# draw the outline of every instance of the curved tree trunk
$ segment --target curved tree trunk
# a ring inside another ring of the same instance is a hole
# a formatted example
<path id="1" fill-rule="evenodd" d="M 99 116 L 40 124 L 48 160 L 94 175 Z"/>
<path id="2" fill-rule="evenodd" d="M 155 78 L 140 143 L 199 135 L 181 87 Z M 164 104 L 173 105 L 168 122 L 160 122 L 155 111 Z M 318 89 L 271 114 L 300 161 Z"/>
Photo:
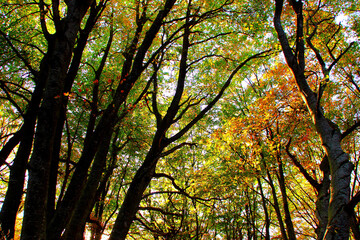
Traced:
<path id="1" fill-rule="evenodd" d="M 296 46 L 295 55 L 289 44 L 288 39 L 281 25 L 281 16 L 283 5 L 283 0 L 276 0 L 276 6 L 274 20 L 275 29 L 288 65 L 292 71 L 295 78 L 298 89 L 303 98 L 311 116 L 328 158 L 329 162 L 331 179 L 330 182 L 330 201 L 328 211 L 328 220 L 327 229 L 323 239 L 349 239 L 350 219 L 352 218 L 346 210 L 346 206 L 350 199 L 350 177 L 353 169 L 353 165 L 349 160 L 349 155 L 343 151 L 341 144 L 341 134 L 337 125 L 326 119 L 320 105 L 320 100 L 323 88 L 319 89 L 318 95 L 311 89 L 306 80 L 305 73 L 305 53 L 303 27 L 302 1 L 291 0 L 290 4 L 296 14 L 297 20 L 296 25 L 297 29 L 296 34 Z M 328 78 L 330 69 L 326 69 L 324 78 Z"/>

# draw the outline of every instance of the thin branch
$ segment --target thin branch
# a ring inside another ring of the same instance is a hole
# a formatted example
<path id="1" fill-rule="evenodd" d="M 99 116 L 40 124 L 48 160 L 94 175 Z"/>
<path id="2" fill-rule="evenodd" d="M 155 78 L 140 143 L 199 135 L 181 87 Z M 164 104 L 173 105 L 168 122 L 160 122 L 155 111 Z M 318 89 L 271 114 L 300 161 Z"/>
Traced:
<path id="1" fill-rule="evenodd" d="M 7 97 L 3 99 L 7 99 L 10 103 L 11 102 L 13 106 L 17 109 L 21 116 L 24 117 L 24 113 L 21 108 L 12 97 L 10 93 L 8 92 L 12 92 L 1 80 L 0 83 L 0 87 L 5 93 Z"/>
<path id="2" fill-rule="evenodd" d="M 206 199 L 198 197 L 192 196 L 185 192 L 185 190 L 183 189 L 175 183 L 175 179 L 171 176 L 167 174 L 163 173 L 156 173 L 154 176 L 154 178 L 161 178 L 161 177 L 169 179 L 174 187 L 176 189 L 182 194 L 189 198 L 194 200 L 207 202 L 215 200 L 224 200 L 224 199 L 212 197 L 213 198 Z"/>
<path id="3" fill-rule="evenodd" d="M 310 175 L 297 159 L 292 153 L 291 155 L 289 148 L 291 144 L 291 137 L 288 141 L 288 142 L 286 145 L 286 149 L 285 149 L 287 154 L 290 158 L 294 164 L 299 170 L 308 182 L 318 191 L 320 190 L 320 184 L 312 177 Z"/>
<path id="4" fill-rule="evenodd" d="M 196 146 L 196 144 L 194 143 L 190 143 L 184 142 L 174 147 L 167 151 L 163 152 L 160 156 L 160 157 L 164 157 L 169 155 L 180 149 L 185 146 Z"/>
<path id="5" fill-rule="evenodd" d="M 58 29 L 60 22 L 59 5 L 59 0 L 52 0 L 52 4 L 53 20 L 55 25 L 57 29 Z"/>
<path id="6" fill-rule="evenodd" d="M 168 215 L 177 216 L 181 217 L 183 215 L 180 213 L 174 213 L 166 211 L 160 208 L 148 206 L 146 207 L 139 207 L 139 210 L 145 211 L 143 210 L 150 211 L 156 211 L 162 213 L 164 215 Z"/>
<path id="7" fill-rule="evenodd" d="M 4 38 L 5 40 L 11 48 L 15 53 L 18 58 L 24 63 L 27 68 L 32 74 L 35 78 L 36 77 L 38 76 L 38 72 L 33 68 L 29 62 L 17 49 L 12 43 L 8 36 L 1 30 L 0 29 L 0 33 Z"/>
<path id="8" fill-rule="evenodd" d="M 227 60 L 229 59 L 224 57 L 225 56 L 214 54 L 209 54 L 204 56 L 203 56 L 200 58 L 196 60 L 195 60 L 188 64 L 188 68 L 189 67 L 197 63 L 202 61 L 203 60 L 207 58 L 215 57 L 219 57 L 224 59 Z"/>
<path id="9" fill-rule="evenodd" d="M 360 202 L 360 191 L 358 191 L 351 199 L 348 204 L 347 207 L 350 209 L 354 209 L 356 205 Z"/>
<path id="10" fill-rule="evenodd" d="M 360 125 L 360 121 L 355 122 L 350 128 L 348 128 L 345 132 L 341 133 L 341 139 L 343 139 L 357 129 Z"/>
<path id="11" fill-rule="evenodd" d="M 191 103 L 191 99 L 190 102 L 181 112 L 178 116 L 178 117 L 173 120 L 174 123 L 180 120 L 187 111 L 192 107 L 200 104 L 205 98 L 205 97 L 202 98 L 195 102 Z"/>
<path id="12" fill-rule="evenodd" d="M 229 35 L 233 33 L 234 32 L 225 32 L 227 33 L 223 33 L 217 34 L 213 36 L 207 38 L 203 40 L 191 43 L 190 46 L 192 46 L 204 43 L 211 40 L 215 39 L 219 37 Z"/>
<path id="13" fill-rule="evenodd" d="M 349 46 L 343 51 L 342 52 L 330 65 L 328 69 L 328 71 L 332 71 L 331 70 L 338 62 L 350 49 L 355 43 L 356 42 L 351 42 Z"/>
<path id="14" fill-rule="evenodd" d="M 40 16 L 40 20 L 41 28 L 43 32 L 45 39 L 49 41 L 51 36 L 51 35 L 48 30 L 46 24 L 46 20 L 45 18 L 47 10 L 45 10 L 45 7 L 46 5 L 43 0 L 39 0 Z"/>
<path id="15" fill-rule="evenodd" d="M 223 86 L 219 92 L 216 96 L 199 114 L 191 121 L 181 130 L 170 138 L 169 141 L 172 142 L 176 141 L 192 128 L 199 120 L 203 118 L 208 111 L 217 103 L 224 93 L 230 84 L 232 80 L 239 70 L 247 64 L 250 60 L 267 56 L 267 54 L 271 52 L 271 50 L 267 50 L 262 52 L 261 52 L 250 57 L 249 57 L 238 65 L 232 72 Z"/>

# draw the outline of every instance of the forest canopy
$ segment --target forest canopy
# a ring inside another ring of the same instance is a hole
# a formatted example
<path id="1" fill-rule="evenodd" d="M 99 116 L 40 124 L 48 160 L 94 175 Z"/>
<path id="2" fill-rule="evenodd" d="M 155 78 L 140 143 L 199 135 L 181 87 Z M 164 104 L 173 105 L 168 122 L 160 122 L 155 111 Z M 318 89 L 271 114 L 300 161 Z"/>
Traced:
<path id="1" fill-rule="evenodd" d="M 128 1 L 106 0 L 40 0 L 36 1 L 2 0 L 0 6 L 0 141 L 0 239 L 44 240 L 195 239 L 324 239 L 329 240 L 360 239 L 360 180 L 358 176 L 360 155 L 360 45 L 360 8 L 356 1 L 304 0 L 243 1 L 225 0 L 146 0 Z"/>

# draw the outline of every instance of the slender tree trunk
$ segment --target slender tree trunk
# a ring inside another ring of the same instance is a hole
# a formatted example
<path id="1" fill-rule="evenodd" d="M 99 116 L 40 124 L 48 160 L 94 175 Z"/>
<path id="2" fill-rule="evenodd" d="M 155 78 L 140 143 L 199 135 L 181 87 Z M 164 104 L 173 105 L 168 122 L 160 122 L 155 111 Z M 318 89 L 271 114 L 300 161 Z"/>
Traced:
<path id="1" fill-rule="evenodd" d="M 31 151 L 33 138 L 33 134 L 30 129 L 30 131 L 27 135 L 28 136 L 24 136 L 21 142 L 13 164 L 10 169 L 10 178 L 7 191 L 5 197 L 1 211 L 0 217 L 1 225 L 1 229 L 6 236 L 8 236 L 8 239 L 12 239 L 14 236 L 16 218 L 23 194 L 23 191 L 25 179 L 26 166 Z"/>
<path id="2" fill-rule="evenodd" d="M 277 156 L 278 166 L 279 171 L 277 176 L 278 178 L 280 189 L 282 196 L 284 211 L 286 228 L 288 235 L 289 240 L 296 240 L 295 232 L 294 227 L 292 221 L 291 215 L 289 210 L 288 199 L 286 191 L 285 176 L 284 177 L 283 166 L 280 157 L 281 156 Z"/>
<path id="3" fill-rule="evenodd" d="M 112 175 L 113 167 L 114 166 L 110 166 L 110 168 L 106 174 L 105 178 L 103 179 L 102 183 L 99 188 L 100 194 L 99 193 L 100 199 L 96 202 L 95 207 L 94 214 L 96 218 L 100 221 L 102 221 L 104 209 L 105 204 L 104 201 L 108 192 L 110 183 L 108 180 L 111 175 Z M 96 226 L 92 227 L 90 240 L 100 240 L 102 235 L 103 227 L 102 225 L 101 229 L 97 224 Z"/>
<path id="4" fill-rule="evenodd" d="M 34 91 L 26 113 L 24 117 L 24 124 L 19 132 L 21 141 L 12 166 L 10 168 L 10 177 L 8 187 L 0 214 L 0 221 L 1 229 L 5 235 L 8 235 L 10 239 L 14 237 L 14 231 L 16 218 L 23 193 L 25 178 L 26 166 L 32 149 L 37 113 L 42 96 L 44 83 L 38 81 Z M 44 65 L 44 60 L 41 64 Z"/>
<path id="5" fill-rule="evenodd" d="M 281 212 L 280 207 L 277 196 L 276 189 L 269 171 L 267 170 L 266 170 L 268 178 L 268 182 L 271 188 L 273 200 L 274 200 L 274 204 L 273 204 L 276 214 L 279 223 L 282 239 L 286 240 L 288 239 L 282 216 Z"/>
<path id="6" fill-rule="evenodd" d="M 262 184 L 260 178 L 257 178 L 258 183 L 262 200 L 263 210 L 264 208 L 265 220 L 265 240 L 270 240 L 270 220 L 267 205 L 266 203 L 267 201 L 263 191 Z"/>
<path id="7" fill-rule="evenodd" d="M 0 151 L 0 167 L 6 163 L 6 160 L 14 148 L 20 143 L 23 129 L 23 127 L 21 127 L 6 143 Z"/>
<path id="8" fill-rule="evenodd" d="M 106 162 L 108 152 L 111 138 L 111 135 L 106 137 L 101 146 L 96 156 L 86 185 L 82 192 L 81 196 L 79 200 L 69 223 L 66 228 L 64 235 L 62 239 L 67 240 L 82 240 L 86 222 L 89 217 L 94 205 L 96 201 L 96 197 L 97 191 Z"/>

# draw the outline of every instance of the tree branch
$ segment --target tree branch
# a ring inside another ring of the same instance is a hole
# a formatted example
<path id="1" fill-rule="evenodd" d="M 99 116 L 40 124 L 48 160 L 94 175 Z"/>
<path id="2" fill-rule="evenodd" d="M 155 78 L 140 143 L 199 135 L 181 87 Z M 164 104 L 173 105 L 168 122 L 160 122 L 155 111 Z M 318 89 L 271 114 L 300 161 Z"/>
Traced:
<path id="1" fill-rule="evenodd" d="M 38 71 L 35 70 L 31 65 L 27 59 L 23 56 L 22 55 L 16 48 L 12 43 L 8 36 L 1 30 L 0 29 L 0 34 L 3 36 L 5 40 L 11 48 L 15 53 L 18 58 L 24 63 L 27 68 L 31 73 L 34 77 L 38 77 Z"/>
<path id="2" fill-rule="evenodd" d="M 341 140 L 343 139 L 357 129 L 360 125 L 360 121 L 355 122 L 350 128 L 348 128 L 345 132 L 341 133 Z"/>
<path id="3" fill-rule="evenodd" d="M 320 184 L 312 177 L 310 175 L 297 159 L 292 153 L 291 155 L 289 148 L 291 144 L 291 138 L 289 138 L 288 142 L 286 145 L 286 149 L 285 149 L 287 154 L 290 158 L 294 164 L 299 170 L 308 182 L 318 191 L 320 190 Z"/>
<path id="4" fill-rule="evenodd" d="M 267 54 L 272 51 L 271 50 L 268 50 L 261 52 L 250 57 L 249 57 L 238 65 L 233 71 L 230 75 L 225 83 L 219 92 L 216 96 L 199 114 L 191 121 L 181 130 L 170 138 L 169 139 L 170 142 L 173 142 L 177 140 L 181 137 L 195 125 L 199 120 L 203 118 L 208 111 L 217 103 L 224 93 L 230 84 L 233 78 L 240 69 L 247 64 L 250 60 L 258 58 L 267 56 Z"/>
<path id="5" fill-rule="evenodd" d="M 139 207 L 139 210 L 143 210 L 144 212 L 144 210 L 149 211 L 156 211 L 162 213 L 164 215 L 169 215 L 178 216 L 180 217 L 184 214 L 178 213 L 174 213 L 166 211 L 160 208 L 148 206 L 146 207 Z"/>
<path id="6" fill-rule="evenodd" d="M 169 155 L 174 152 L 180 149 L 185 146 L 196 146 L 196 144 L 194 143 L 190 143 L 184 142 L 174 147 L 167 151 L 163 152 L 160 156 L 160 157 L 164 157 Z"/>

